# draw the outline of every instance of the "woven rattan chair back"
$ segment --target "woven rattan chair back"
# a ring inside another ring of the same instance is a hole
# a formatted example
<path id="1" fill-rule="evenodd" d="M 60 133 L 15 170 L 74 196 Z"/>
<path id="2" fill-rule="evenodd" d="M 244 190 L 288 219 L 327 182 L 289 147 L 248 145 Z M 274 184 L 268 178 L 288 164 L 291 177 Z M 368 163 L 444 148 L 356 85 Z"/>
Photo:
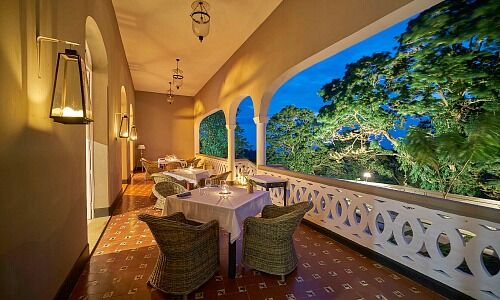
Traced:
<path id="1" fill-rule="evenodd" d="M 174 182 L 165 181 L 154 184 L 152 192 L 157 198 L 157 200 L 154 206 L 155 209 L 163 209 L 165 204 L 166 197 L 177 194 L 187 191 L 186 188 L 179 184 Z"/>
<path id="2" fill-rule="evenodd" d="M 141 162 L 144 167 L 146 171 L 145 174 L 145 178 L 146 180 L 150 179 L 152 174 L 157 173 L 162 171 L 158 166 L 157 162 L 150 161 L 144 158 L 141 158 Z"/>
<path id="3" fill-rule="evenodd" d="M 289 274 L 296 268 L 298 261 L 293 242 L 293 234 L 299 224 L 304 216 L 314 205 L 310 202 L 302 202 L 297 204 L 285 207 L 280 207 L 273 205 L 269 205 L 264 207 L 261 218 L 253 217 L 247 218 L 244 222 L 243 251 L 242 262 L 245 266 L 270 274 L 279 275 L 283 276 Z"/>
<path id="4" fill-rule="evenodd" d="M 181 163 L 179 162 L 170 162 L 164 165 L 164 168 L 166 171 L 170 171 L 181 168 Z"/>
<path id="5" fill-rule="evenodd" d="M 139 214 L 138 219 L 147 223 L 156 241 L 160 251 L 158 259 L 148 281 L 153 287 L 166 293 L 177 295 L 182 295 L 187 299 L 187 295 L 195 290 L 215 275 L 218 270 L 219 260 L 219 227 L 218 222 L 214 220 L 204 224 L 200 224 L 186 219 L 182 213 L 176 213 L 169 216 L 162 217 L 158 217 L 146 214 Z"/>

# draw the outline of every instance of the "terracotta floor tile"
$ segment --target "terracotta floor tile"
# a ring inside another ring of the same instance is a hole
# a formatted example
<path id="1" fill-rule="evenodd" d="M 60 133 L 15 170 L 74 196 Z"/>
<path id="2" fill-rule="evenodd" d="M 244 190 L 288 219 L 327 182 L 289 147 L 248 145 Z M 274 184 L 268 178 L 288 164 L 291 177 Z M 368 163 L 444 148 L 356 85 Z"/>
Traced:
<path id="1" fill-rule="evenodd" d="M 301 224 L 294 235 L 294 242 L 299 261 L 298 268 L 286 277 L 286 282 L 281 282 L 280 276 L 271 275 L 240 267 L 242 240 L 237 240 L 237 279 L 228 279 L 227 272 L 228 233 L 220 230 L 220 272 L 187 298 L 189 299 L 235 299 L 271 299 L 275 300 L 308 299 L 375 299 L 384 297 L 388 299 L 444 299 L 440 295 L 358 253 L 338 242 L 327 237 L 311 228 Z M 161 211 L 152 209 L 157 199 L 149 198 L 153 181 L 144 181 L 144 174 L 136 174 L 124 194 L 123 199 L 115 211 L 94 253 L 75 286 L 70 299 L 154 300 L 179 299 L 179 297 L 168 295 L 147 285 L 147 281 L 155 265 L 159 252 L 153 237 L 146 224 L 137 220 L 137 215 L 141 213 L 160 215 Z"/>

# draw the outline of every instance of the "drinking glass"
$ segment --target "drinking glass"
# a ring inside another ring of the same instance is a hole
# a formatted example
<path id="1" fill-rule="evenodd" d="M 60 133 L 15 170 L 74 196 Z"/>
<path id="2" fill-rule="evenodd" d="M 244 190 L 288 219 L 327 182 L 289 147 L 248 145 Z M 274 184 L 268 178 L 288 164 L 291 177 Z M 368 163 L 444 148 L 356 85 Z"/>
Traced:
<path id="1" fill-rule="evenodd" d="M 212 187 L 213 183 L 212 179 L 208 178 L 206 178 L 205 181 L 205 187 L 209 188 Z"/>

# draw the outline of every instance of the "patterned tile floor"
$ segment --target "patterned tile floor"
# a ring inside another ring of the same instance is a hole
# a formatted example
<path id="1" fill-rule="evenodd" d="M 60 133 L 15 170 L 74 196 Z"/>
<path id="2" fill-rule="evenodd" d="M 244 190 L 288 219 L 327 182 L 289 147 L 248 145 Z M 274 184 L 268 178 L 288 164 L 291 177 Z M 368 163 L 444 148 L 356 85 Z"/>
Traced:
<path id="1" fill-rule="evenodd" d="M 219 274 L 203 285 L 200 289 L 189 295 L 189 299 L 263 299 L 267 300 L 320 299 L 443 299 L 440 295 L 393 271 L 304 225 L 300 225 L 294 235 L 299 262 L 298 268 L 286 278 L 286 282 L 281 282 L 279 277 L 257 272 L 237 266 L 237 279 L 229 279 L 227 275 L 227 232 L 221 232 L 221 266 Z M 70 299 L 178 299 L 147 286 L 147 281 L 158 256 L 158 249 L 150 231 L 144 223 L 136 220 L 139 213 L 161 214 L 151 208 L 156 200 L 149 198 L 152 182 L 143 180 L 143 176 L 137 174 L 125 193 L 121 205 L 117 208 L 96 249 L 74 289 Z M 237 263 L 241 260 L 241 239 L 237 243 Z"/>

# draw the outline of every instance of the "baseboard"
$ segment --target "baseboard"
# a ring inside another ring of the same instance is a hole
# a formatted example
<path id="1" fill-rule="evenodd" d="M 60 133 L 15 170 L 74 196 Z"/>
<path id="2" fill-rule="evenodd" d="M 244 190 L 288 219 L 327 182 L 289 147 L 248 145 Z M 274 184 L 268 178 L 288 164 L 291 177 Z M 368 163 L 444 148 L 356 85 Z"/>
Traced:
<path id="1" fill-rule="evenodd" d="M 110 207 L 98 208 L 94 208 L 94 218 L 109 216 L 111 216 L 116 207 L 117 207 L 120 202 L 121 204 L 122 197 L 128 186 L 124 189 L 122 189 L 115 199 Z"/>
<path id="2" fill-rule="evenodd" d="M 56 300 L 65 300 L 69 298 L 80 276 L 84 269 L 86 264 L 90 257 L 89 248 L 88 242 L 77 259 L 69 273 L 60 287 L 57 293 L 54 298 Z"/>
<path id="3" fill-rule="evenodd" d="M 320 226 L 310 221 L 303 219 L 302 222 L 306 225 L 337 241 L 362 254 L 409 278 L 449 299 L 475 299 L 467 295 L 434 279 L 412 269 L 404 265 L 370 249 L 356 243 L 338 234 Z"/>

